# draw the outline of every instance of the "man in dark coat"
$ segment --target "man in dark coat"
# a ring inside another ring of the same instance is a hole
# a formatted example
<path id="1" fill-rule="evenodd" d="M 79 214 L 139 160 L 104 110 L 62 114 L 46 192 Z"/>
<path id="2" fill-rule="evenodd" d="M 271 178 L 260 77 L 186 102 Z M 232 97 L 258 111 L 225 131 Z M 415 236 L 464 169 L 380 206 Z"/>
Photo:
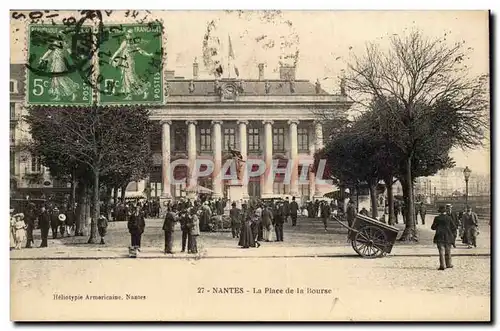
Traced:
<path id="1" fill-rule="evenodd" d="M 328 219 L 329 219 L 331 215 L 331 211 L 330 204 L 326 202 L 322 202 L 321 207 L 321 213 L 324 226 L 325 232 L 327 231 L 327 227 Z"/>
<path id="2" fill-rule="evenodd" d="M 32 246 L 30 245 L 34 244 L 33 235 L 33 231 L 35 227 L 35 215 L 34 206 L 30 205 L 27 210 L 25 218 L 26 222 L 26 238 L 27 240 L 26 244 L 26 248 L 31 248 Z"/>
<path id="3" fill-rule="evenodd" d="M 41 212 L 39 216 L 39 227 L 41 231 L 41 237 L 42 241 L 40 247 L 47 247 L 48 245 L 48 236 L 49 230 L 51 226 L 51 215 L 50 215 L 45 207 L 42 207 Z"/>
<path id="4" fill-rule="evenodd" d="M 292 202 L 291 202 L 289 207 L 290 209 L 290 214 L 292 221 L 292 226 L 296 226 L 297 220 L 297 216 L 299 207 L 296 201 L 295 200 L 295 196 L 292 197 Z"/>
<path id="5" fill-rule="evenodd" d="M 52 232 L 52 238 L 55 239 L 57 238 L 59 224 L 60 222 L 58 217 L 59 215 L 59 211 L 57 207 L 55 207 L 52 211 L 50 215 L 50 225 Z"/>
<path id="6" fill-rule="evenodd" d="M 288 222 L 288 218 L 290 215 L 290 206 L 289 199 L 287 196 L 286 199 L 283 203 L 282 207 L 283 211 L 283 222 L 289 223 Z"/>
<path id="7" fill-rule="evenodd" d="M 423 201 L 421 202 L 420 203 L 419 212 L 421 220 L 423 225 L 425 225 L 426 208 L 426 207 Z"/>
<path id="8" fill-rule="evenodd" d="M 349 200 L 346 211 L 346 218 L 349 226 L 353 226 L 352 225 L 356 216 L 356 212 L 354 204 L 355 203 L 351 200 Z"/>
<path id="9" fill-rule="evenodd" d="M 477 247 L 476 243 L 476 239 L 478 226 L 478 218 L 477 214 L 473 212 L 471 207 L 467 207 L 467 212 L 463 214 L 462 220 L 464 229 L 464 238 L 463 242 L 468 245 L 468 248 L 472 248 L 472 246 Z"/>
<path id="10" fill-rule="evenodd" d="M 438 247 L 439 255 L 439 259 L 440 265 L 439 270 L 443 270 L 446 268 L 453 268 L 451 257 L 451 246 L 455 243 L 456 237 L 456 227 L 454 222 L 449 214 L 445 213 L 446 208 L 441 205 L 438 209 L 439 215 L 435 217 L 431 229 L 436 231 L 433 241 Z"/>
<path id="11" fill-rule="evenodd" d="M 453 223 L 454 229 L 454 240 L 452 244 L 453 247 L 456 248 L 456 239 L 458 235 L 458 230 L 460 227 L 460 221 L 457 214 L 456 213 L 452 211 L 452 205 L 450 204 L 446 204 L 446 206 L 445 210 L 447 215 L 450 216 Z"/>
<path id="12" fill-rule="evenodd" d="M 276 241 L 283 241 L 283 234 L 284 214 L 284 203 L 279 203 L 276 208 L 275 211 L 274 219 L 275 225 L 274 223 L 276 237 Z"/>
<path id="13" fill-rule="evenodd" d="M 127 225 L 128 225 L 129 232 L 131 235 L 131 247 L 140 250 L 141 244 L 141 238 L 145 228 L 145 220 L 144 215 L 139 206 L 137 206 L 133 214 L 129 218 Z"/>
<path id="14" fill-rule="evenodd" d="M 314 212 L 312 216 L 310 214 L 310 217 L 314 218 L 318 217 L 318 212 L 320 207 L 320 203 L 319 200 L 316 199 L 314 202 Z"/>
<path id="15" fill-rule="evenodd" d="M 164 253 L 167 254 L 173 254 L 173 238 L 175 223 L 177 220 L 177 218 L 173 210 L 169 207 L 166 214 L 163 226 L 162 228 L 165 234 L 165 240 Z"/>
<path id="16" fill-rule="evenodd" d="M 190 216 L 188 213 L 187 208 L 186 206 L 182 207 L 184 208 L 180 213 L 179 219 L 180 221 L 181 229 L 182 233 L 181 246 L 181 252 L 185 252 L 189 233 L 189 229 L 188 225 Z"/>
<path id="17" fill-rule="evenodd" d="M 398 224 L 398 215 L 400 214 L 401 210 L 401 208 L 399 200 L 395 199 L 394 200 L 394 210 L 395 220 L 395 224 Z"/>
<path id="18" fill-rule="evenodd" d="M 241 224 L 241 220 L 240 209 L 236 207 L 236 203 L 234 202 L 233 201 L 232 206 L 230 212 L 231 230 L 233 239 L 234 238 L 238 238 L 239 236 L 239 232 Z"/>

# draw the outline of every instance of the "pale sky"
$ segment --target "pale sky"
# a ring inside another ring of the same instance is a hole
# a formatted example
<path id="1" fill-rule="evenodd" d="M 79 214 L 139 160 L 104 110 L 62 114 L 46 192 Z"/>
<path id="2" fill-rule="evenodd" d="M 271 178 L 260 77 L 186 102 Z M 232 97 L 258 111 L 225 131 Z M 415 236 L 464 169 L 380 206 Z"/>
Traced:
<path id="1" fill-rule="evenodd" d="M 226 52 L 228 36 L 230 36 L 241 78 L 258 78 L 257 64 L 261 62 L 266 64 L 266 78 L 278 78 L 278 64 L 281 56 L 299 51 L 297 66 L 297 79 L 307 79 L 313 81 L 320 77 L 323 88 L 335 94 L 338 90 L 338 76 L 348 60 L 350 52 L 362 52 L 367 41 L 377 41 L 383 46 L 389 36 L 396 33 L 401 34 L 406 30 L 417 28 L 430 37 L 440 37 L 447 31 L 447 40 L 451 43 L 464 40 L 473 50 L 467 63 L 472 75 L 489 72 L 488 12 L 482 11 L 285 11 L 275 16 L 268 22 L 262 12 L 229 13 L 218 11 L 152 11 L 148 13 L 140 11 L 136 18 L 125 18 L 125 11 L 114 11 L 109 18 L 103 11 L 105 19 L 104 23 L 119 22 L 136 22 L 147 14 L 149 19 L 163 19 L 167 35 L 167 68 L 176 71 L 176 76 L 192 77 L 192 62 L 196 56 L 200 65 L 200 78 L 210 78 L 204 71 L 202 55 L 202 41 L 207 28 L 207 23 L 214 20 L 217 27 L 215 34 L 223 41 L 224 52 Z M 458 166 L 468 166 L 478 173 L 489 173 L 489 148 L 470 152 L 455 151 L 451 154 Z M 11 63 L 26 63 L 26 20 L 11 20 Z M 60 11 L 59 19 L 75 15 L 74 12 Z M 276 47 L 265 50 L 261 45 L 272 40 Z M 280 41 L 291 42 L 290 46 L 280 51 Z M 51 23 L 49 18 L 43 23 Z M 259 43 L 255 39 L 263 39 Z"/>

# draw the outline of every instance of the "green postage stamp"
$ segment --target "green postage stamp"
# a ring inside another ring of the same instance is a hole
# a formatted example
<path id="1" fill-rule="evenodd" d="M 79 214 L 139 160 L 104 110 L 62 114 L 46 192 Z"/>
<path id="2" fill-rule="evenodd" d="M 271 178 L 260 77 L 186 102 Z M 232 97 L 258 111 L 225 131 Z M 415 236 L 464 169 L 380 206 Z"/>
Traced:
<path id="1" fill-rule="evenodd" d="M 105 25 L 98 53 L 99 59 L 99 74 L 98 83 L 99 103 L 108 105 L 117 104 L 162 104 L 164 99 L 163 82 L 163 47 L 162 43 L 163 29 L 161 22 L 151 22 L 153 23 L 135 24 Z"/>
<path id="2" fill-rule="evenodd" d="M 92 54 L 86 45 L 92 42 L 92 28 L 87 26 L 73 27 L 62 25 L 29 25 L 28 30 L 28 47 L 27 80 L 26 94 L 28 104 L 37 105 L 47 104 L 54 105 L 90 105 L 92 101 L 92 90 L 89 82 L 85 82 L 85 77 L 82 73 L 91 66 Z"/>

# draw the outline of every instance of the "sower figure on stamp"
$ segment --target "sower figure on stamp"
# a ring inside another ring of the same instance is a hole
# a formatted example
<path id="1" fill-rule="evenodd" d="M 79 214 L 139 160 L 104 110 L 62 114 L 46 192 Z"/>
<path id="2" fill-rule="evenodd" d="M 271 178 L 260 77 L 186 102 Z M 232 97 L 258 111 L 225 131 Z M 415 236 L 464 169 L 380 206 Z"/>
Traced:
<path id="1" fill-rule="evenodd" d="M 453 268 L 451 257 L 451 246 L 455 243 L 456 237 L 456 227 L 450 215 L 444 212 L 447 210 L 444 206 L 439 206 L 438 211 L 439 215 L 435 217 L 431 229 L 436 231 L 433 241 L 438 247 L 439 255 L 439 259 L 440 265 L 439 270 L 443 270 L 446 268 Z"/>
<path id="2" fill-rule="evenodd" d="M 165 236 L 165 240 L 164 253 L 167 254 L 173 254 L 173 238 L 175 223 L 177 220 L 177 218 L 174 211 L 173 211 L 171 206 L 169 206 L 167 211 L 162 229 L 163 229 Z"/>
<path id="3" fill-rule="evenodd" d="M 47 210 L 46 207 L 42 207 L 41 212 L 39 216 L 39 225 L 41 232 L 41 239 L 42 241 L 40 247 L 47 247 L 48 245 L 48 236 L 49 230 L 51 226 L 51 216 Z"/>

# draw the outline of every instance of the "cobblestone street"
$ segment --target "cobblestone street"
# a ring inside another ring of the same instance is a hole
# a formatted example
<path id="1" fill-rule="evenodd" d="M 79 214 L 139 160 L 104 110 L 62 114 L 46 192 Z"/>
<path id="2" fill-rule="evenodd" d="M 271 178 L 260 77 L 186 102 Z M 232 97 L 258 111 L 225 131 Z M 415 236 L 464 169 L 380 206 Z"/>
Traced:
<path id="1" fill-rule="evenodd" d="M 12 305 L 23 305 L 23 319 L 66 319 L 65 311 L 81 311 L 79 319 L 105 320 L 124 319 L 122 311 L 141 311 L 141 315 L 130 316 L 124 320 L 135 320 L 139 316 L 141 320 L 202 320 L 206 319 L 229 320 L 273 319 L 286 320 L 488 320 L 490 315 L 490 259 L 486 257 L 463 257 L 454 257 L 455 268 L 437 271 L 437 257 L 392 257 L 370 260 L 355 258 L 253 258 L 243 259 L 159 260 L 155 259 L 91 260 L 12 261 Z M 76 301 L 54 300 L 54 294 L 73 295 L 110 295 L 123 296 L 110 308 L 106 301 L 84 300 Z M 288 287 L 305 289 L 305 294 L 255 294 L 254 289 L 281 289 L 285 292 Z M 243 287 L 243 294 L 216 294 L 214 288 Z M 329 294 L 307 294 L 307 288 L 331 290 Z M 144 300 L 126 300 L 126 294 L 144 296 Z M 35 306 L 22 304 L 27 302 L 48 303 Z M 233 308 L 245 304 L 240 309 Z"/>

